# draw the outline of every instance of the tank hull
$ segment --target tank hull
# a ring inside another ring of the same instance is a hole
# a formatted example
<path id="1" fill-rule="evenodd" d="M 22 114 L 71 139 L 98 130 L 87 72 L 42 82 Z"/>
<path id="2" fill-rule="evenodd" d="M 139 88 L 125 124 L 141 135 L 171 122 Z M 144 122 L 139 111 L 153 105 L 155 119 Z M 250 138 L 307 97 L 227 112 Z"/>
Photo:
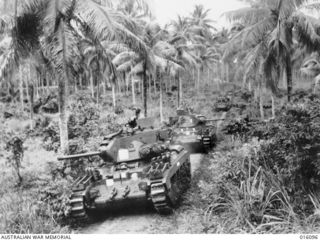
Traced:
<path id="1" fill-rule="evenodd" d="M 202 143 L 202 141 L 198 139 L 197 138 L 196 136 L 192 137 L 187 137 L 183 136 L 178 138 L 173 142 L 180 145 L 181 145 L 191 154 L 202 153 L 206 152 L 206 150 Z"/>
<path id="2" fill-rule="evenodd" d="M 148 197 L 149 188 L 148 187 L 145 180 L 140 180 L 139 182 L 135 182 L 131 180 L 122 180 L 122 181 L 106 184 L 108 183 L 102 183 L 91 188 L 91 190 L 94 189 L 96 193 L 98 190 L 98 197 L 94 198 L 94 201 L 88 207 L 88 209 L 97 210 L 103 210 L 103 212 L 117 211 L 122 210 L 133 207 L 142 207 L 147 206 L 150 201 Z M 142 190 L 139 187 L 139 183 L 141 187 L 141 183 L 145 185 L 146 190 Z"/>

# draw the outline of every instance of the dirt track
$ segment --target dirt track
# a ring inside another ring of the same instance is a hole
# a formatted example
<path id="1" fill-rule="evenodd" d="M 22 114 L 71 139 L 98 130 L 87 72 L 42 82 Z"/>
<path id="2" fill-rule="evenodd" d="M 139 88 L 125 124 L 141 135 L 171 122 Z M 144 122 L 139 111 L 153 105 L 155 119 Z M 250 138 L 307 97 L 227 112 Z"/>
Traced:
<path id="1" fill-rule="evenodd" d="M 161 216 L 154 212 L 154 211 L 150 209 L 148 210 L 138 211 L 132 212 L 126 211 L 116 216 L 112 216 L 93 224 L 79 230 L 80 233 L 87 234 L 133 234 L 160 233 L 167 232 L 162 229 L 164 228 L 165 230 L 174 229 L 174 225 L 177 225 L 174 215 L 168 216 Z M 191 157 L 191 168 L 192 174 L 199 167 L 202 159 L 202 155 L 198 154 L 192 154 Z M 160 225 L 162 230 L 159 230 L 159 223 Z"/>

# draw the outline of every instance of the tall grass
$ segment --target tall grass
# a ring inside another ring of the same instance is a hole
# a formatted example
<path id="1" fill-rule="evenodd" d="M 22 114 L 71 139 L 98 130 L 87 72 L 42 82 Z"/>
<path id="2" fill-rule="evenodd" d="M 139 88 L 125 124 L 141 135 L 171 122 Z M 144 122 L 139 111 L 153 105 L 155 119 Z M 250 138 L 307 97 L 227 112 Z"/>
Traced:
<path id="1" fill-rule="evenodd" d="M 52 214 L 49 207 L 45 210 L 39 210 L 35 198 L 26 194 L 28 193 L 18 192 L 10 192 L 12 193 L 7 193 L 1 198 L 0 205 L 0 233 L 17 233 L 21 234 L 28 233 L 68 233 L 71 231 L 66 227 L 62 227 L 52 218 Z"/>

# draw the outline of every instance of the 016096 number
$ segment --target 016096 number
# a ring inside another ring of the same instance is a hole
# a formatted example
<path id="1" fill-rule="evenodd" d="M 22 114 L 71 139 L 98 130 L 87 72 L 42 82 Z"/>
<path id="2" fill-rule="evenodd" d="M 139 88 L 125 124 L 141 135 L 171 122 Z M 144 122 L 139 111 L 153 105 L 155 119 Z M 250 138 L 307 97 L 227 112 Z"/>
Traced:
<path id="1" fill-rule="evenodd" d="M 318 240 L 318 235 L 300 235 L 300 237 L 299 235 L 300 239 L 311 240 Z"/>

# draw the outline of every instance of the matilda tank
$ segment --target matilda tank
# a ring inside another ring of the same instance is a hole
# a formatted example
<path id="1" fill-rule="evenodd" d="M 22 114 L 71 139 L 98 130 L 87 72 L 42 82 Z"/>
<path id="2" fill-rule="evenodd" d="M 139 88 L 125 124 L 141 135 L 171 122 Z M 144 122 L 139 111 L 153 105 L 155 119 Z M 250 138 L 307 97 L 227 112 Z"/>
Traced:
<path id="1" fill-rule="evenodd" d="M 179 145 L 170 145 L 167 141 L 170 130 L 155 130 L 150 130 L 138 131 L 126 134 L 119 132 L 105 138 L 97 152 L 65 156 L 57 158 L 63 160 L 75 161 L 84 158 L 89 158 L 97 157 L 99 161 L 91 164 L 86 168 L 85 173 L 77 178 L 72 185 L 72 194 L 69 201 L 71 208 L 71 217 L 80 220 L 84 220 L 93 218 L 97 212 L 101 214 L 134 207 L 134 206 L 153 205 L 156 211 L 161 214 L 169 214 L 177 204 L 184 191 L 188 188 L 191 179 L 190 164 L 190 157 L 189 152 Z"/>
<path id="2" fill-rule="evenodd" d="M 215 132 L 216 128 L 214 123 L 220 120 L 216 119 L 207 119 L 206 116 L 193 114 L 188 111 L 184 110 L 177 110 L 177 116 L 169 118 L 170 124 L 173 129 L 173 133 L 171 143 L 182 145 L 187 150 L 191 153 L 205 153 L 209 150 L 215 145 L 216 141 L 216 137 Z"/>

